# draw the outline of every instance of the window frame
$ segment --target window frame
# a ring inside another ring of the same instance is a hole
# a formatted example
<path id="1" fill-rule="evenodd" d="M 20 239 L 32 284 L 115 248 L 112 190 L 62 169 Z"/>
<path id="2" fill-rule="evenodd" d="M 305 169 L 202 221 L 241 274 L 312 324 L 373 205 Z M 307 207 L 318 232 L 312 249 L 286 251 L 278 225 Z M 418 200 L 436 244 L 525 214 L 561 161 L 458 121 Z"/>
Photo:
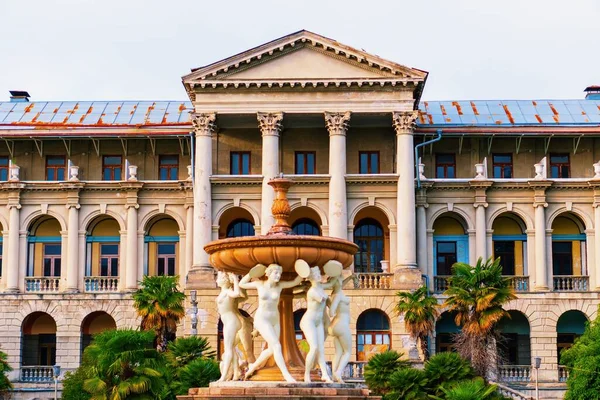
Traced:
<path id="1" fill-rule="evenodd" d="M 452 275 L 452 265 L 458 261 L 458 245 L 457 241 L 453 240 L 438 240 L 435 242 L 436 250 L 435 276 L 448 276 Z M 448 260 L 453 254 L 455 262 L 450 264 L 447 268 L 449 268 L 449 272 L 446 274 L 440 274 L 440 268 L 439 257 L 442 256 L 444 257 L 444 264 L 448 263 Z M 444 252 L 440 253 L 439 248 L 440 244 L 450 244 L 454 245 L 454 253 Z"/>
<path id="2" fill-rule="evenodd" d="M 102 277 L 116 278 L 119 277 L 120 261 L 120 244 L 115 242 L 116 243 L 100 243 L 99 250 L 99 275 Z M 103 254 L 103 246 L 117 246 L 117 254 Z M 103 274 L 102 267 L 102 263 L 103 259 L 107 260 L 107 271 L 106 275 Z M 116 259 L 117 264 L 116 265 L 116 274 L 112 274 L 112 259 Z"/>
<path id="3" fill-rule="evenodd" d="M 47 155 L 45 158 L 45 181 L 64 181 L 66 176 L 67 168 L 67 161 L 66 156 L 62 155 Z M 62 165 L 49 165 L 48 161 L 52 158 L 55 159 L 62 159 L 63 163 Z M 53 170 L 55 175 L 54 179 L 49 179 L 49 172 Z M 59 172 L 62 168 L 63 178 L 58 180 Z"/>
<path id="4" fill-rule="evenodd" d="M 124 169 L 123 162 L 123 155 L 102 155 L 102 181 L 119 181 L 123 180 Z M 121 161 L 120 160 L 120 164 L 106 164 L 106 159 L 110 157 L 119 157 Z M 120 167 L 120 175 L 119 179 L 115 179 L 115 170 Z M 105 179 L 105 172 L 107 169 L 111 171 L 110 173 L 111 177 L 110 179 Z"/>
<path id="5" fill-rule="evenodd" d="M 8 181 L 10 178 L 10 160 L 9 156 L 0 156 L 0 181 Z M 6 179 L 2 179 L 5 173 Z M 6 164 L 3 163 L 4 160 L 6 160 Z"/>
<path id="6" fill-rule="evenodd" d="M 295 151 L 294 158 L 295 174 L 300 175 L 310 175 L 317 174 L 316 165 L 316 151 Z M 301 154 L 303 157 L 303 163 L 302 167 L 303 171 L 298 171 L 298 158 Z M 313 172 L 309 172 L 309 167 L 308 158 L 309 154 L 313 156 L 313 162 L 312 168 Z"/>
<path id="7" fill-rule="evenodd" d="M 550 153 L 549 157 L 550 159 L 549 167 L 550 169 L 550 179 L 567 179 L 571 177 L 570 166 L 570 153 Z M 552 159 L 554 157 L 563 157 L 567 156 L 567 163 L 557 162 L 553 162 Z M 558 167 L 558 176 L 554 177 L 552 173 L 553 167 Z M 567 176 L 562 176 L 561 170 L 565 165 L 567 169 Z"/>
<path id="8" fill-rule="evenodd" d="M 158 176 L 159 180 L 164 181 L 177 181 L 179 177 L 179 154 L 163 154 L 159 155 L 158 170 Z M 164 164 L 162 163 L 165 157 L 175 157 L 176 160 L 175 163 Z M 161 172 L 165 168 L 166 172 L 167 179 L 162 179 Z M 175 179 L 171 179 L 171 175 L 174 169 L 176 177 Z"/>
<path id="9" fill-rule="evenodd" d="M 515 261 L 516 255 L 515 244 L 516 240 L 502 240 L 498 239 L 493 241 L 494 258 L 501 258 L 500 264 L 502 267 L 502 275 L 507 276 L 515 276 L 516 270 L 516 265 Z M 497 246 L 506 246 L 513 247 L 509 250 L 503 249 L 499 252 Z M 513 273 L 509 273 L 512 271 L 508 269 L 511 268 Z"/>
<path id="10" fill-rule="evenodd" d="M 512 153 L 492 153 L 492 174 L 494 179 L 514 179 L 514 162 Z M 496 162 L 494 158 L 497 157 L 506 156 L 510 157 L 510 163 L 504 162 Z M 510 168 L 510 176 L 505 178 L 505 169 L 508 165 Z M 495 171 L 496 167 L 500 167 L 500 176 L 496 176 Z"/>
<path id="11" fill-rule="evenodd" d="M 177 273 L 177 247 L 178 242 L 157 242 L 156 255 L 156 276 L 175 276 Z M 160 254 L 160 245 L 173 245 L 173 253 L 165 254 Z M 170 274 L 168 270 L 169 269 L 168 262 L 169 259 L 173 259 L 173 274 Z M 163 273 L 161 274 L 159 269 L 160 267 L 160 259 L 164 260 L 163 269 Z"/>
<path id="12" fill-rule="evenodd" d="M 42 277 L 60 277 L 62 272 L 62 245 L 55 243 L 43 243 L 42 254 Z M 58 254 L 46 254 L 46 250 L 47 246 L 58 246 L 59 251 Z M 47 276 L 46 271 L 46 260 L 50 260 L 50 272 Z M 56 272 L 56 263 L 57 259 L 59 261 L 58 274 Z"/>
<path id="13" fill-rule="evenodd" d="M 379 273 L 383 272 L 380 261 L 385 260 L 386 250 L 386 232 L 381 223 L 375 219 L 371 218 L 364 218 L 357 223 L 354 229 L 353 242 L 359 247 L 359 251 L 355 255 L 355 271 L 359 273 Z M 366 225 L 371 225 L 381 230 L 381 236 L 359 236 L 356 231 Z M 373 243 L 379 242 L 377 241 L 381 241 L 381 255 L 373 251 L 372 250 Z M 358 242 L 365 242 L 366 250 L 362 251 L 361 243 Z M 363 253 L 366 258 L 366 265 L 362 263 Z M 374 255 L 374 266 L 371 261 Z M 376 256 L 380 256 L 380 260 L 377 260 Z M 357 256 L 359 258 L 357 263 Z"/>
<path id="14" fill-rule="evenodd" d="M 230 151 L 230 175 L 251 175 L 251 160 L 252 160 L 250 151 Z M 244 174 L 244 169 L 243 162 L 245 154 L 248 156 L 248 172 Z M 239 157 L 238 164 L 238 173 L 234 173 L 233 165 L 234 161 L 234 156 Z"/>
<path id="15" fill-rule="evenodd" d="M 456 179 L 456 157 L 455 153 L 436 153 L 436 159 L 435 174 L 437 179 Z M 452 156 L 452 163 L 446 162 L 440 162 L 439 157 L 442 156 Z M 452 177 L 448 177 L 448 168 L 451 167 L 454 169 Z M 443 168 L 443 176 L 438 176 L 438 168 Z"/>
<path id="16" fill-rule="evenodd" d="M 360 175 L 361 174 L 379 174 L 381 170 L 380 165 L 380 152 L 378 151 L 359 151 L 358 170 Z M 361 162 L 363 154 L 367 156 L 367 172 L 361 172 L 362 170 L 362 166 Z M 377 170 L 378 171 L 374 172 L 371 170 L 372 161 L 372 157 L 374 156 L 378 157 L 377 158 Z"/>

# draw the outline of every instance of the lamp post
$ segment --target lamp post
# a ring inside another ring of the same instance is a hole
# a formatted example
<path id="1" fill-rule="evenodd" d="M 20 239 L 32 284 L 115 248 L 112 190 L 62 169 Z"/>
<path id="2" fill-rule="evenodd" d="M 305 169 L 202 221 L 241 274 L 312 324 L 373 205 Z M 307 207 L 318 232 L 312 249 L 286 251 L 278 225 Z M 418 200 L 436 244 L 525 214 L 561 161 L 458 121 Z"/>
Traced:
<path id="1" fill-rule="evenodd" d="M 541 357 L 534 357 L 534 361 L 535 375 L 535 386 L 536 400 L 539 400 L 539 380 L 538 382 L 539 369 L 541 365 Z"/>
<path id="2" fill-rule="evenodd" d="M 191 292 L 190 290 L 191 304 L 192 305 L 190 318 L 191 320 L 191 335 L 196 337 L 197 333 L 197 314 L 198 310 L 197 303 L 198 305 L 197 298 L 197 294 L 196 290 L 192 290 Z"/>
<path id="3" fill-rule="evenodd" d="M 58 394 L 57 396 L 58 390 L 58 379 L 60 375 L 61 369 L 62 368 L 58 365 L 54 365 L 53 368 L 53 375 L 55 386 L 54 400 L 58 400 Z"/>

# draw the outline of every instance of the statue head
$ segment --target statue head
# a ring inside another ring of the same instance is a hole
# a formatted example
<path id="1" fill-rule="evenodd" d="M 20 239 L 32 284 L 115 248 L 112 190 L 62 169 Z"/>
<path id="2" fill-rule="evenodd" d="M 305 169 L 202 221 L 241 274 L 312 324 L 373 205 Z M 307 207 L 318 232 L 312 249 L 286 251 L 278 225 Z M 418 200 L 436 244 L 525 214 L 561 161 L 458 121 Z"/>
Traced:
<path id="1" fill-rule="evenodd" d="M 218 271 L 217 273 L 217 277 L 216 282 L 219 287 L 224 288 L 231 287 L 232 283 L 227 273 L 222 271 Z"/>
<path id="2" fill-rule="evenodd" d="M 266 277 L 267 276 L 268 280 L 270 280 L 274 282 L 279 282 L 281 278 L 282 271 L 282 267 L 280 265 L 276 264 L 271 264 L 266 268 L 265 273 Z"/>
<path id="3" fill-rule="evenodd" d="M 321 281 L 321 275 L 320 268 L 317 266 L 313 267 L 310 270 L 309 280 L 312 282 L 314 281 L 319 282 Z"/>

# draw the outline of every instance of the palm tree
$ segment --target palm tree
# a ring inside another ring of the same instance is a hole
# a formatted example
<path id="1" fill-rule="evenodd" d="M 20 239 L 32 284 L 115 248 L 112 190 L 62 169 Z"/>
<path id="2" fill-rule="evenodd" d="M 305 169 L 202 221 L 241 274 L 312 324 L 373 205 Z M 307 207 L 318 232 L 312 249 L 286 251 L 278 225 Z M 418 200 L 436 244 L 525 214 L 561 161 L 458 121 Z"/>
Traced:
<path id="1" fill-rule="evenodd" d="M 215 358 L 216 352 L 210 348 L 210 344 L 206 338 L 198 336 L 190 336 L 188 337 L 181 337 L 168 344 L 167 351 L 165 354 L 167 361 L 175 368 L 179 368 L 183 367 L 193 360 L 200 358 Z"/>
<path id="2" fill-rule="evenodd" d="M 397 292 L 399 299 L 396 305 L 396 311 L 400 314 L 404 314 L 405 327 L 413 339 L 419 341 L 425 362 L 429 357 L 427 338 L 433 333 L 435 326 L 435 321 L 439 316 L 438 303 L 436 298 L 429 295 L 427 287 L 423 286 L 413 292 Z"/>
<path id="3" fill-rule="evenodd" d="M 449 279 L 449 286 L 444 294 L 447 298 L 444 304 L 448 311 L 456 313 L 455 323 L 462 328 L 460 333 L 456 335 L 455 342 L 458 352 L 466 359 L 470 361 L 474 368 L 481 376 L 485 377 L 489 366 L 493 363 L 496 352 L 490 350 L 494 347 L 495 325 L 508 313 L 504 310 L 503 306 L 516 298 L 510 279 L 502 276 L 502 268 L 500 264 L 500 258 L 494 259 L 490 258 L 484 263 L 481 257 L 475 266 L 464 263 L 454 263 L 453 268 L 453 274 Z"/>
<path id="4" fill-rule="evenodd" d="M 13 387 L 11 383 L 6 374 L 14 369 L 9 365 L 7 359 L 7 354 L 1 351 L 0 352 L 0 395 Z"/>
<path id="5" fill-rule="evenodd" d="M 364 378 L 367 385 L 371 391 L 378 395 L 385 395 L 389 389 L 389 380 L 392 373 L 398 370 L 408 368 L 410 364 L 406 360 L 402 360 L 403 354 L 392 350 L 390 350 L 372 356 L 368 361 L 364 368 Z"/>
<path id="6" fill-rule="evenodd" d="M 87 370 L 90 377 L 83 382 L 83 389 L 92 395 L 93 400 L 155 399 L 165 384 L 160 372 L 156 369 L 159 364 L 159 353 L 153 348 L 154 332 L 124 329 L 105 331 L 96 335 L 93 342 L 85 349 L 83 365 Z"/>
<path id="7" fill-rule="evenodd" d="M 142 318 L 141 324 L 141 328 L 145 330 L 153 330 L 156 334 L 157 351 L 162 352 L 166 351 L 168 339 L 175 335 L 177 323 L 185 314 L 184 306 L 185 294 L 179 291 L 177 287 L 177 282 L 179 278 L 176 276 L 145 276 L 140 285 L 141 286 L 133 295 L 134 305 L 137 310 L 138 315 Z"/>

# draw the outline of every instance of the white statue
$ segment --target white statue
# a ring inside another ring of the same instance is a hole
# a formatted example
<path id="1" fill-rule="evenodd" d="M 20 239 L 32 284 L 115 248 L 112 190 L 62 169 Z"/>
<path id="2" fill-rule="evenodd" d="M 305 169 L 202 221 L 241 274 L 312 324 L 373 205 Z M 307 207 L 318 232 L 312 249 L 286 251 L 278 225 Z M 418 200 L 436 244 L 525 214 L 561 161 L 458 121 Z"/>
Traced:
<path id="1" fill-rule="evenodd" d="M 263 350 L 255 362 L 250 365 L 248 370 L 245 375 L 246 379 L 250 377 L 255 371 L 263 366 L 272 355 L 286 382 L 296 382 L 289 372 L 285 363 L 279 338 L 281 329 L 280 324 L 280 316 L 278 308 L 279 301 L 282 290 L 294 287 L 301 283 L 302 277 L 299 276 L 292 281 L 280 282 L 282 271 L 282 267 L 276 264 L 272 264 L 267 268 L 260 264 L 255 267 L 239 281 L 239 286 L 244 289 L 256 289 L 258 292 L 258 307 L 254 317 L 254 326 L 269 346 Z M 260 277 L 266 274 L 267 281 L 258 280 L 250 282 L 251 279 Z"/>
<path id="2" fill-rule="evenodd" d="M 235 380 L 239 379 L 239 369 L 236 350 L 235 352 L 236 340 L 238 333 L 242 327 L 242 322 L 239 317 L 238 302 L 240 295 L 240 289 L 237 276 L 235 274 L 219 271 L 217 275 L 217 285 L 222 289 L 216 300 L 218 311 L 220 315 L 223 327 L 223 338 L 224 350 L 220 367 L 221 376 L 219 381 L 228 380 L 232 378 Z"/>
<path id="3" fill-rule="evenodd" d="M 336 382 L 343 383 L 342 376 L 351 356 L 352 346 L 352 337 L 350 327 L 350 299 L 344 294 L 342 289 L 345 283 L 353 278 L 351 276 L 343 280 L 341 275 L 328 278 L 328 283 L 331 281 L 333 289 L 330 300 L 329 313 L 332 318 L 331 324 L 327 332 L 334 338 L 335 355 L 332 364 L 332 372 L 333 378 Z"/>

